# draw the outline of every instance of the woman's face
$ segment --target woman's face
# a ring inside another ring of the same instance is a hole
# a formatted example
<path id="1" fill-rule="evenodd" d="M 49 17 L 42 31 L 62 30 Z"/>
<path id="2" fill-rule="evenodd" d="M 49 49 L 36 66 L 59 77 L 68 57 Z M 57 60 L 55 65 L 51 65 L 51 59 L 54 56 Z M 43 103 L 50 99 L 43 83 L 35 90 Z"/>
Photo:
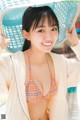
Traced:
<path id="1" fill-rule="evenodd" d="M 58 30 L 58 28 L 56 24 L 51 25 L 51 27 L 48 23 L 48 20 L 46 16 L 44 23 L 42 25 L 42 21 L 41 20 L 36 29 L 31 28 L 31 30 L 29 32 L 29 38 L 31 39 L 29 39 L 31 42 L 31 47 L 36 49 L 39 50 L 43 51 L 44 52 L 50 52 L 56 42 L 58 38 L 58 33 L 59 35 Z"/>

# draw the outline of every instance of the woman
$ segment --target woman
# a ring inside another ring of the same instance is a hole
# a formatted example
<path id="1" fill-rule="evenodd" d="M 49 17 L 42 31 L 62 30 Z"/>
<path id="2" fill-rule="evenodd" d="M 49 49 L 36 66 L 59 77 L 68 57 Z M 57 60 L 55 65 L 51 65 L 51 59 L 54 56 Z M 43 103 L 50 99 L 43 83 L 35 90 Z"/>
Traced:
<path id="1" fill-rule="evenodd" d="M 7 110 L 7 120 L 61 120 L 68 120 L 68 112 L 66 95 L 67 91 L 67 87 L 77 86 L 79 84 L 80 78 L 80 62 L 76 62 L 74 63 L 64 57 L 64 56 L 53 53 L 51 53 L 51 51 L 54 45 L 55 45 L 59 35 L 59 24 L 57 18 L 51 8 L 47 6 L 42 6 L 44 7 L 29 7 L 24 13 L 22 21 L 22 32 L 25 39 L 24 45 L 23 48 L 23 52 L 20 51 L 10 56 L 1 58 L 0 65 L 1 72 L 0 73 L 0 85 L 1 91 L 5 92 L 4 91 L 4 90 L 8 93 L 9 93 L 7 105 L 8 105 Z M 72 30 L 67 29 L 66 35 L 68 40 L 71 41 L 73 47 L 71 47 L 74 51 L 78 58 L 79 60 L 80 58 L 80 52 L 79 54 L 80 47 L 79 40 L 75 30 L 75 27 L 73 27 Z"/>

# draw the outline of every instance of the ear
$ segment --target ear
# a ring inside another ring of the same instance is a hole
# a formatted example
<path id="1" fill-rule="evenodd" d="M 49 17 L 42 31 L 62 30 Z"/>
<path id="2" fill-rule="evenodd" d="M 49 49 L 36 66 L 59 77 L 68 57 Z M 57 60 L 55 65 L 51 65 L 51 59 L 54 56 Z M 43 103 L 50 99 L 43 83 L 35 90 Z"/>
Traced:
<path id="1" fill-rule="evenodd" d="M 22 31 L 24 38 L 30 41 L 30 36 L 29 32 L 28 32 L 24 30 L 22 30 Z"/>

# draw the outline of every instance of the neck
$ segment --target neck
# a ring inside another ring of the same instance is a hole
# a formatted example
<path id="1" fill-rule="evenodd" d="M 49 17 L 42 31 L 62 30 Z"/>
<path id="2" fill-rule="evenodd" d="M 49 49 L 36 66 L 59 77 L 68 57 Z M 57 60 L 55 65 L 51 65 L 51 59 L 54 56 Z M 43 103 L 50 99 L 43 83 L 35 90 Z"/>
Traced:
<path id="1" fill-rule="evenodd" d="M 28 52 L 30 56 L 31 62 L 34 64 L 41 64 L 46 63 L 46 61 L 47 53 L 43 53 L 45 52 L 35 50 L 29 49 Z"/>

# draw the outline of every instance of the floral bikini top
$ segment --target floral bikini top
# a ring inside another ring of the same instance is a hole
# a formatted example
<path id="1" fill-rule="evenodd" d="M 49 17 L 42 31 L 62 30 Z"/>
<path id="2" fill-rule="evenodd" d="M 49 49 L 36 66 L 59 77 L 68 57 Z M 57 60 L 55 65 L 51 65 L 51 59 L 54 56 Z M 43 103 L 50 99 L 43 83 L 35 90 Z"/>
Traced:
<path id="1" fill-rule="evenodd" d="M 55 80 L 51 79 L 51 83 L 50 91 L 45 95 L 43 95 L 43 94 L 34 81 L 31 74 L 31 70 L 30 59 L 29 62 L 29 70 L 30 72 L 29 81 L 26 85 L 25 83 L 25 89 L 27 102 L 36 103 L 37 103 L 43 99 L 50 99 L 52 96 L 53 95 L 56 93 L 56 87 L 57 89 L 55 82 Z M 51 78 L 52 78 L 51 72 L 50 71 Z M 49 64 L 48 65 L 49 67 Z"/>

